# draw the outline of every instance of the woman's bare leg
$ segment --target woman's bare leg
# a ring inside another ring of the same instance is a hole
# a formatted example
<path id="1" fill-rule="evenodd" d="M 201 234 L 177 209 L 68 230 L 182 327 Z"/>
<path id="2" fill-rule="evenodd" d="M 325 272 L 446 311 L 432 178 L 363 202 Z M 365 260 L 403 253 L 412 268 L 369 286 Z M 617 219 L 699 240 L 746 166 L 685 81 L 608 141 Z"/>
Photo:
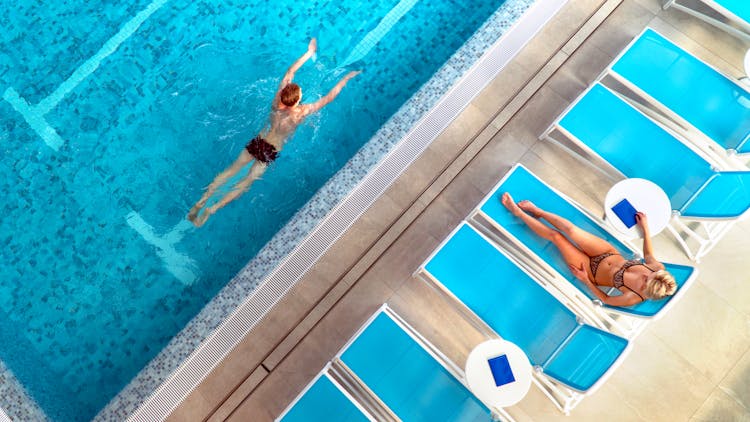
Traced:
<path id="1" fill-rule="evenodd" d="M 187 219 L 194 222 L 200 211 L 205 205 L 208 200 L 215 192 L 218 188 L 224 184 L 233 176 L 238 172 L 254 158 L 243 148 L 243 149 L 234 162 L 228 167 L 214 178 L 204 194 L 200 199 L 191 209 L 188 214 Z"/>
<path id="2" fill-rule="evenodd" d="M 254 181 L 261 177 L 268 167 L 267 164 L 256 160 L 251 167 L 248 174 L 233 187 L 232 190 L 223 197 L 215 204 L 209 207 L 199 216 L 194 220 L 194 224 L 198 227 L 200 227 L 217 211 L 240 196 L 249 189 Z"/>
<path id="3" fill-rule="evenodd" d="M 514 215 L 519 218 L 533 231 L 539 236 L 552 242 L 557 247 L 567 264 L 583 269 L 589 274 L 589 256 L 578 248 L 567 239 L 562 233 L 547 226 L 536 218 L 528 214 L 515 203 L 509 193 L 505 192 L 501 199 L 503 205 Z"/>
<path id="4" fill-rule="evenodd" d="M 546 220 L 555 227 L 570 238 L 583 252 L 589 256 L 595 256 L 609 252 L 617 252 L 615 248 L 608 242 L 578 227 L 565 218 L 547 211 L 543 210 L 528 200 L 523 200 L 518 203 L 519 208 L 537 218 L 542 218 Z"/>

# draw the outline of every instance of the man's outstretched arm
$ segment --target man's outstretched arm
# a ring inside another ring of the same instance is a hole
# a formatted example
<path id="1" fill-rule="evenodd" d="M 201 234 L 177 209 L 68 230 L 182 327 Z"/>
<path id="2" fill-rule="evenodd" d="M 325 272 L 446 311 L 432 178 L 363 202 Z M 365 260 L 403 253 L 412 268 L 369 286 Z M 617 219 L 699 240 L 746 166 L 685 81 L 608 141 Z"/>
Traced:
<path id="1" fill-rule="evenodd" d="M 308 50 L 293 63 L 287 70 L 279 86 L 273 103 L 274 107 L 278 106 L 280 99 L 280 93 L 282 89 L 292 81 L 295 74 L 301 67 L 315 52 L 317 48 L 317 42 L 315 38 L 312 38 L 308 46 Z"/>
<path id="2" fill-rule="evenodd" d="M 326 105 L 333 101 L 350 79 L 358 75 L 362 71 L 351 71 L 340 80 L 325 96 L 321 98 L 317 101 L 313 103 L 306 105 L 306 114 L 314 113 L 322 108 Z"/>
<path id="3" fill-rule="evenodd" d="M 279 86 L 279 90 L 291 82 L 295 74 L 301 67 L 315 52 L 317 48 L 317 42 L 315 38 L 312 38 L 308 46 L 308 50 L 301 56 L 289 67 L 284 76 Z"/>

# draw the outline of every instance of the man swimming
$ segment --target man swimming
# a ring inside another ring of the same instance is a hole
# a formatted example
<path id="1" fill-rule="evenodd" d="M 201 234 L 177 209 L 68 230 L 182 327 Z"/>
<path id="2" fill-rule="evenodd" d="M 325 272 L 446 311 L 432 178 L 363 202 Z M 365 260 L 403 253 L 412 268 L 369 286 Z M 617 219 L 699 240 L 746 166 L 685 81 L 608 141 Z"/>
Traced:
<path id="1" fill-rule="evenodd" d="M 335 99 L 349 80 L 361 72 L 353 71 L 344 76 L 326 95 L 315 102 L 308 104 L 300 104 L 302 92 L 299 86 L 292 82 L 295 73 L 315 53 L 317 44 L 314 38 L 309 43 L 307 52 L 294 62 L 285 73 L 272 103 L 272 109 L 269 116 L 270 126 L 266 132 L 262 132 L 246 144 L 235 161 L 227 168 L 215 177 L 200 200 L 191 209 L 186 217 L 197 227 L 200 227 L 217 211 L 247 191 L 255 180 L 261 177 L 268 167 L 277 157 L 284 144 L 306 117 L 321 109 Z M 255 160 L 246 176 L 236 183 L 233 189 L 213 205 L 203 210 L 206 203 L 216 190 L 253 160 Z"/>

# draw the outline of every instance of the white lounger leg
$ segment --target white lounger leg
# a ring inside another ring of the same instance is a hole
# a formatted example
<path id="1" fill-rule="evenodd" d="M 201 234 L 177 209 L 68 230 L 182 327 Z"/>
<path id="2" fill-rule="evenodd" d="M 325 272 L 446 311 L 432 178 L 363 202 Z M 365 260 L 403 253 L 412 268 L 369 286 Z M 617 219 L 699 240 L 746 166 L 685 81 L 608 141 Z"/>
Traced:
<path id="1" fill-rule="evenodd" d="M 533 381 L 542 391 L 558 408 L 562 412 L 567 416 L 569 416 L 571 410 L 575 408 L 582 400 L 586 396 L 583 394 L 566 388 L 559 385 L 543 374 L 537 369 Z"/>
<path id="2" fill-rule="evenodd" d="M 705 22 L 715 26 L 737 37 L 746 41 L 750 41 L 750 29 L 747 24 L 743 24 L 742 22 L 734 22 L 739 26 L 741 26 L 744 30 L 739 29 L 716 18 L 700 12 L 690 7 L 681 4 L 676 0 L 669 0 L 662 6 L 665 10 L 672 7 L 697 18 Z M 729 19 L 706 2 L 701 2 L 715 13 L 728 20 Z"/>
<path id="3" fill-rule="evenodd" d="M 731 228 L 737 220 L 725 221 L 695 221 L 706 234 L 702 235 L 687 225 L 679 215 L 679 213 L 675 213 L 667 228 L 683 249 L 691 260 L 697 262 L 711 250 Z M 687 242 L 691 239 L 698 243 L 698 246 L 694 251 Z"/>

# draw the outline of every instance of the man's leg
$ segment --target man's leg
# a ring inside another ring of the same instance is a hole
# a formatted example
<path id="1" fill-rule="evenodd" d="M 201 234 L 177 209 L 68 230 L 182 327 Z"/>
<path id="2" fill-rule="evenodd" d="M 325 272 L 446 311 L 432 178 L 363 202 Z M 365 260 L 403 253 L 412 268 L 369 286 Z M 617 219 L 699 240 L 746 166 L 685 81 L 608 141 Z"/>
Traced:
<path id="1" fill-rule="evenodd" d="M 194 220 L 194 224 L 198 227 L 202 226 L 214 213 L 232 201 L 236 199 L 249 189 L 253 182 L 262 176 L 268 167 L 267 164 L 256 160 L 251 167 L 249 173 L 233 187 L 231 191 L 225 195 L 222 199 L 215 204 L 209 207 L 199 216 Z"/>
<path id="2" fill-rule="evenodd" d="M 608 242 L 578 227 L 563 217 L 541 209 L 531 202 L 532 201 L 524 200 L 518 203 L 518 207 L 537 218 L 543 218 L 567 236 L 586 254 L 591 257 L 610 252 L 617 253 L 617 250 Z"/>
<path id="3" fill-rule="evenodd" d="M 188 214 L 187 219 L 194 222 L 198 214 L 205 205 L 209 198 L 214 194 L 217 189 L 238 172 L 254 158 L 243 148 L 241 152 L 233 163 L 214 178 L 204 194 L 200 199 L 191 209 Z"/>

